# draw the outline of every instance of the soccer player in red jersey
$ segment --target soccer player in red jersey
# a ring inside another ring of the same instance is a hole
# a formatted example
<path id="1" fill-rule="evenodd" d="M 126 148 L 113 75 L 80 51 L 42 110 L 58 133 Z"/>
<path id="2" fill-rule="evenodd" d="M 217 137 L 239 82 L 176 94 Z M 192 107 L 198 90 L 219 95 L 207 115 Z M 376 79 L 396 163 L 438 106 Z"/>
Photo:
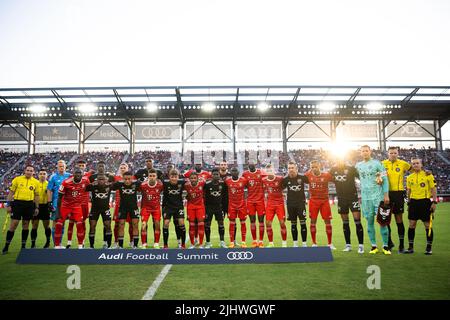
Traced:
<path id="1" fill-rule="evenodd" d="M 287 247 L 287 243 L 286 240 L 287 236 L 287 232 L 285 222 L 285 212 L 283 192 L 283 176 L 276 176 L 274 170 L 273 166 L 269 164 L 265 169 L 267 176 L 262 179 L 262 181 L 264 188 L 267 193 L 266 218 L 266 224 L 267 232 L 269 240 L 269 247 L 274 247 L 273 238 L 272 222 L 275 216 L 276 215 L 280 224 L 282 240 L 282 247 Z"/>
<path id="2" fill-rule="evenodd" d="M 196 172 L 199 177 L 206 181 L 211 179 L 212 178 L 211 173 L 202 169 L 202 164 L 200 163 L 196 163 L 194 169 L 188 170 L 188 171 L 184 173 L 184 177 L 187 178 L 189 178 L 191 174 L 191 173 Z"/>
<path id="3" fill-rule="evenodd" d="M 88 193 L 87 191 L 82 193 L 81 200 L 81 205 L 83 217 L 83 226 L 86 231 L 86 226 L 85 222 L 86 220 L 89 216 L 89 200 L 90 202 L 89 191 Z M 81 159 L 77 161 L 77 167 L 82 170 L 83 174 L 83 178 L 84 177 L 88 179 L 93 173 L 93 171 L 86 172 L 86 161 Z M 69 223 L 68 227 L 67 242 L 66 248 L 70 248 L 73 234 L 74 224 L 73 220 L 70 220 Z M 83 245 L 84 243 L 84 238 L 83 240 Z M 77 231 L 78 233 L 78 228 Z M 85 230 L 84 233 L 85 235 Z"/>
<path id="4" fill-rule="evenodd" d="M 187 212 L 189 223 L 189 233 L 191 244 L 190 249 L 195 248 L 195 230 L 197 224 L 199 239 L 199 244 L 200 248 L 203 248 L 203 241 L 205 232 L 204 223 L 205 216 L 204 193 L 204 188 L 205 182 L 203 179 L 199 179 L 197 172 L 193 171 L 189 176 L 189 181 L 183 186 L 187 193 Z"/>
<path id="5" fill-rule="evenodd" d="M 77 227 L 77 234 L 79 249 L 83 249 L 83 244 L 85 229 L 83 226 L 83 219 L 82 202 L 86 187 L 90 184 L 88 178 L 84 177 L 81 169 L 77 168 L 74 172 L 73 176 L 63 181 L 60 187 L 58 197 L 58 216 L 55 228 L 55 248 L 62 249 L 61 243 L 62 233 L 62 229 L 65 221 L 70 215 L 70 219 L 76 223 Z"/>
<path id="6" fill-rule="evenodd" d="M 249 169 L 243 172 L 242 176 L 247 180 L 247 188 L 248 192 L 247 197 L 247 211 L 250 218 L 251 226 L 252 240 L 253 238 L 252 247 L 254 248 L 259 246 L 263 248 L 264 226 L 265 205 L 264 200 L 264 190 L 262 180 L 262 175 L 260 169 L 256 169 L 255 163 L 250 162 L 248 166 Z M 258 215 L 259 231 L 259 241 L 257 241 L 256 226 L 256 214 Z"/>
<path id="7" fill-rule="evenodd" d="M 118 248 L 119 246 L 118 242 L 119 234 L 119 218 L 120 196 L 120 192 L 118 189 L 115 193 L 113 222 L 114 220 L 114 243 L 113 248 Z M 123 181 L 123 175 L 129 170 L 129 166 L 125 163 L 121 163 L 119 167 L 119 174 L 114 177 L 115 182 Z M 132 248 L 133 231 L 131 218 L 128 216 L 125 221 L 129 224 L 128 232 L 129 232 L 130 245 Z"/>
<path id="8" fill-rule="evenodd" d="M 150 216 L 152 216 L 154 228 L 154 248 L 159 250 L 160 231 L 161 209 L 160 205 L 161 199 L 161 193 L 164 189 L 163 184 L 160 180 L 157 180 L 157 171 L 154 169 L 148 169 L 148 179 L 140 185 L 140 190 L 142 195 L 141 206 L 141 219 L 142 223 L 141 230 L 141 236 L 142 248 L 146 249 L 147 245 L 147 227 L 148 221 Z"/>
<path id="9" fill-rule="evenodd" d="M 316 224 L 319 211 L 325 223 L 328 241 L 328 245 L 333 251 L 335 248 L 332 244 L 332 227 L 331 222 L 332 216 L 329 199 L 328 183 L 332 181 L 332 175 L 327 172 L 321 172 L 321 166 L 319 162 L 315 160 L 310 162 L 310 170 L 305 173 L 309 181 L 309 191 L 310 195 L 309 206 L 310 220 L 311 218 L 310 227 L 311 234 L 313 245 L 312 243 L 313 248 L 317 246 L 316 237 Z"/>
<path id="10" fill-rule="evenodd" d="M 225 179 L 225 183 L 228 189 L 228 197 L 229 201 L 228 208 L 228 215 L 230 222 L 229 230 L 230 238 L 230 243 L 229 247 L 234 249 L 235 245 L 235 238 L 236 218 L 239 218 L 241 225 L 241 232 L 242 240 L 241 247 L 246 249 L 246 221 L 247 211 L 244 192 L 247 185 L 247 179 L 243 177 L 239 177 L 239 172 L 238 168 L 234 167 L 230 170 L 231 176 Z"/>

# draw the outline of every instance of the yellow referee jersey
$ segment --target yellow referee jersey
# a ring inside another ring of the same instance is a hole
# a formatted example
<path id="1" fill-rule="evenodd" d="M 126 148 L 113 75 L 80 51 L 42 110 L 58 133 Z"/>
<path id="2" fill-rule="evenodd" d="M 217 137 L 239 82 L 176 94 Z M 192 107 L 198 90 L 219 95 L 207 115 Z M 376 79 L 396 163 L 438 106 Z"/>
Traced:
<path id="1" fill-rule="evenodd" d="M 40 182 L 40 180 L 38 180 L 38 186 L 37 190 L 39 195 L 39 204 L 47 204 L 47 191 L 48 181 Z"/>
<path id="2" fill-rule="evenodd" d="M 410 170 L 411 165 L 405 161 L 397 159 L 396 161 L 392 162 L 388 159 L 381 161 L 386 170 L 388 178 L 389 184 L 389 191 L 405 191 L 404 184 L 404 178 L 406 171 Z"/>
<path id="3" fill-rule="evenodd" d="M 24 175 L 14 178 L 11 185 L 10 190 L 14 192 L 14 200 L 33 201 L 35 197 L 35 193 L 38 188 L 39 181 L 32 177 L 28 179 Z"/>
<path id="4" fill-rule="evenodd" d="M 424 199 L 429 199 L 431 196 L 431 189 L 435 187 L 436 185 L 434 180 L 434 176 L 431 174 L 427 175 L 422 169 L 420 172 L 414 172 L 407 177 L 407 188 L 411 190 L 410 197 L 412 199 L 417 199 L 415 200 Z"/>

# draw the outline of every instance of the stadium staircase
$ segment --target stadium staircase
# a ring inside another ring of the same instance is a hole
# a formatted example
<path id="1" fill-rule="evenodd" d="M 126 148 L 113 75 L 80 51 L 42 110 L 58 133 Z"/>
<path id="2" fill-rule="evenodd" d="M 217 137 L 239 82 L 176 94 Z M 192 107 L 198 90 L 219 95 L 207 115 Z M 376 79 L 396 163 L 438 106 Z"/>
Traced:
<path id="1" fill-rule="evenodd" d="M 0 179 L 0 184 L 3 184 L 5 177 L 6 177 L 21 163 L 27 158 L 27 155 L 24 155 L 11 166 Z"/>
<path id="2" fill-rule="evenodd" d="M 437 156 L 443 160 L 447 165 L 450 165 L 450 161 L 447 157 L 442 154 L 442 152 L 436 152 Z"/>

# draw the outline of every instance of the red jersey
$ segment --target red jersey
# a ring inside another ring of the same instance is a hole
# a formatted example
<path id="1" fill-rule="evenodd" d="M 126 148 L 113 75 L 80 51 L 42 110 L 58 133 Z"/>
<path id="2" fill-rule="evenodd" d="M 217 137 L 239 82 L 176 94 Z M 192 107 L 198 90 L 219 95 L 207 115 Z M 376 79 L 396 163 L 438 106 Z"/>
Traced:
<path id="1" fill-rule="evenodd" d="M 63 181 L 59 189 L 59 193 L 63 195 L 61 207 L 76 208 L 80 208 L 84 204 L 83 201 L 86 193 L 86 188 L 90 183 L 88 177 L 83 177 L 79 183 L 74 183 L 73 177 L 69 177 L 69 178 Z"/>
<path id="2" fill-rule="evenodd" d="M 318 176 L 309 171 L 304 174 L 309 179 L 309 191 L 311 199 L 319 199 L 321 200 L 329 198 L 329 194 L 328 183 L 332 181 L 332 175 L 327 172 L 323 172 Z"/>
<path id="3" fill-rule="evenodd" d="M 153 186 L 149 185 L 149 184 L 147 179 L 145 182 L 140 185 L 140 190 L 142 194 L 142 198 L 141 205 L 142 208 L 154 209 L 158 209 L 160 206 L 161 196 L 161 192 L 163 192 L 164 186 L 163 188 L 163 183 L 159 180 L 157 180 L 156 184 Z"/>
<path id="4" fill-rule="evenodd" d="M 247 181 L 247 188 L 248 190 L 247 201 L 252 203 L 256 203 L 264 200 L 264 192 L 262 180 L 263 176 L 259 168 L 254 172 L 252 172 L 248 170 L 243 172 L 242 177 L 244 177 Z"/>
<path id="5" fill-rule="evenodd" d="M 90 199 L 89 192 L 84 192 L 82 196 L 82 199 L 83 205 L 87 205 L 90 201 Z M 83 174 L 83 178 L 85 178 L 89 181 L 90 176 L 95 172 L 93 171 L 88 171 Z"/>
<path id="6" fill-rule="evenodd" d="M 262 180 L 264 187 L 264 188 L 267 193 L 267 205 L 284 205 L 283 189 L 283 177 L 279 176 L 275 176 L 273 180 L 269 180 L 267 176 L 262 179 Z"/>
<path id="7" fill-rule="evenodd" d="M 210 180 L 212 178 L 212 174 L 210 172 L 202 170 L 199 174 L 198 172 L 198 177 L 201 178 L 206 181 L 206 180 Z M 183 174 L 185 178 L 189 178 L 192 172 L 196 170 L 192 169 Z"/>
<path id="8" fill-rule="evenodd" d="M 244 191 L 246 186 L 247 186 L 247 182 L 246 178 L 242 177 L 241 177 L 236 181 L 231 178 L 233 177 L 229 177 L 225 179 L 225 184 L 227 185 L 228 189 L 229 206 L 236 208 L 241 208 L 239 207 L 245 206 L 245 195 Z"/>
<path id="9" fill-rule="evenodd" d="M 184 188 L 187 192 L 187 199 L 188 205 L 200 206 L 204 206 L 204 189 L 205 181 L 201 180 L 199 180 L 196 186 L 193 186 L 188 180 L 184 186 Z"/>

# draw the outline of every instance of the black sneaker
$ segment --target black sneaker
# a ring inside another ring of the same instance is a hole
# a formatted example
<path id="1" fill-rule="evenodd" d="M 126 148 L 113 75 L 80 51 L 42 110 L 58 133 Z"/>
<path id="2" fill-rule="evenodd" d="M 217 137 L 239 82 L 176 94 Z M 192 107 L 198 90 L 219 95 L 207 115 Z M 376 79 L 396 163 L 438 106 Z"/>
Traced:
<path id="1" fill-rule="evenodd" d="M 46 242 L 43 248 L 45 249 L 49 248 L 50 244 L 49 242 Z"/>
<path id="2" fill-rule="evenodd" d="M 432 251 L 430 248 L 429 250 L 427 249 L 424 254 L 427 255 L 432 255 Z"/>
<path id="3" fill-rule="evenodd" d="M 410 254 L 414 253 L 414 249 L 410 247 L 411 248 L 409 248 L 403 252 L 406 254 Z"/>
<path id="4" fill-rule="evenodd" d="M 405 252 L 405 251 L 404 247 L 399 247 L 398 252 L 400 254 L 406 253 Z"/>
<path id="5" fill-rule="evenodd" d="M 70 249 L 71 247 L 72 246 L 68 244 L 67 246 L 66 244 L 66 249 Z"/>
<path id="6" fill-rule="evenodd" d="M 32 243 L 31 247 L 32 249 L 36 247 L 35 243 Z"/>

